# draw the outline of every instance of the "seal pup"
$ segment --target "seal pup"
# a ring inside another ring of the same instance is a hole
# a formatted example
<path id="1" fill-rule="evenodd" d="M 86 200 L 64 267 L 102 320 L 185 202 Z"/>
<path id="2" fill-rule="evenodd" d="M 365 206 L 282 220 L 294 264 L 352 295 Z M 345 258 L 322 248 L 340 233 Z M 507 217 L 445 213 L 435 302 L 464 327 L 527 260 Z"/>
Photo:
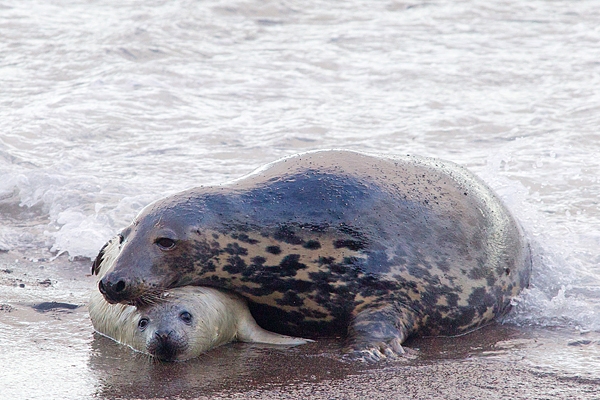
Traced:
<path id="1" fill-rule="evenodd" d="M 312 340 L 286 336 L 273 333 L 260 328 L 252 317 L 244 299 L 233 293 L 228 293 L 214 288 L 187 286 L 163 292 L 160 297 L 138 307 L 128 305 L 107 303 L 98 289 L 92 292 L 89 305 L 89 313 L 95 330 L 101 334 L 141 352 L 146 353 L 162 361 L 182 361 L 197 357 L 211 349 L 235 340 L 246 342 L 280 345 L 300 345 Z"/>
<path id="2" fill-rule="evenodd" d="M 303 153 L 274 162 L 238 180 L 221 185 L 195 188 L 159 200 L 148 206 L 115 238 L 119 251 L 106 275 L 99 280 L 99 289 L 109 303 L 138 304 L 171 288 L 192 285 L 210 286 L 234 291 L 249 300 L 249 308 L 259 325 L 274 332 L 306 337 L 347 336 L 347 352 L 358 358 L 373 360 L 400 355 L 403 351 L 401 344 L 410 335 L 458 335 L 482 326 L 508 311 L 512 299 L 528 284 L 531 266 L 530 250 L 519 225 L 495 194 L 475 175 L 451 162 L 414 156 L 380 157 L 356 152 L 331 150 Z M 103 261 L 106 252 L 102 249 L 92 267 L 94 272 Z"/>
<path id="3" fill-rule="evenodd" d="M 273 333 L 260 328 L 252 317 L 246 303 L 240 296 L 213 288 L 189 286 L 166 291 L 155 304 L 148 304 L 141 307 L 107 303 L 97 289 L 93 292 L 90 302 L 89 311 L 95 330 L 101 334 L 141 352 L 146 353 L 162 361 L 182 361 L 194 358 L 216 347 L 234 341 L 280 345 L 298 345 L 308 343 L 312 340 L 286 336 Z"/>

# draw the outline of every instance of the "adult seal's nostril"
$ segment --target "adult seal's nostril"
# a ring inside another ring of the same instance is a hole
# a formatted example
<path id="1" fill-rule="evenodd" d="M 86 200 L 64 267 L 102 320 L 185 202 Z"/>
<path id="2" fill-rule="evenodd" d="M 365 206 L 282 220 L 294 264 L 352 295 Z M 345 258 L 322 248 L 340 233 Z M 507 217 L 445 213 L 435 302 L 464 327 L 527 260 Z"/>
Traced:
<path id="1" fill-rule="evenodd" d="M 98 284 L 98 288 L 101 294 L 106 295 L 107 292 L 106 291 L 105 286 L 102 280 L 100 280 Z"/>
<path id="2" fill-rule="evenodd" d="M 114 288 L 115 292 L 119 293 L 124 291 L 126 287 L 126 283 L 122 280 L 120 280 L 120 282 L 119 280 L 115 286 L 114 284 Z"/>
<path id="3" fill-rule="evenodd" d="M 115 283 L 105 277 L 99 281 L 98 286 L 99 291 L 109 303 L 117 303 L 123 300 L 123 296 L 127 294 L 127 285 L 124 280 L 120 280 Z"/>

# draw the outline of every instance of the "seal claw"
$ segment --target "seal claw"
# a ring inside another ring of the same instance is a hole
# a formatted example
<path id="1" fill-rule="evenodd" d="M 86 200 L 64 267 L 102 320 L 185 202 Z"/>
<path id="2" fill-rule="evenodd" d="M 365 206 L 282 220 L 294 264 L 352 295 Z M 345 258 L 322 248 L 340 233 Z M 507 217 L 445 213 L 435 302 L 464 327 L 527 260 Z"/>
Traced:
<path id="1" fill-rule="evenodd" d="M 396 361 L 411 359 L 416 357 L 417 350 L 407 348 L 402 346 L 400 339 L 395 338 L 387 342 L 382 341 L 365 344 L 358 348 L 349 349 L 347 353 L 342 358 L 354 361 L 359 361 L 369 363 L 375 363 L 383 360 Z"/>
<path id="2" fill-rule="evenodd" d="M 394 339 L 388 343 L 384 342 L 377 342 L 365 344 L 359 348 L 352 349 L 348 354 L 349 359 L 367 362 L 377 362 L 385 359 L 392 360 L 396 360 L 402 357 L 406 353 L 401 345 L 397 344 L 398 340 Z"/>

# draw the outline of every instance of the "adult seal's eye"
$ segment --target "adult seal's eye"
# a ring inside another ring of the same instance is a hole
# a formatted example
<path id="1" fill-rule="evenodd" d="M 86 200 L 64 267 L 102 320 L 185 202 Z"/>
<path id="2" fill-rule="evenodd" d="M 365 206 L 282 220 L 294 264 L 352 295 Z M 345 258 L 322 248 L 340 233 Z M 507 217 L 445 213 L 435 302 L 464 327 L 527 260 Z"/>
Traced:
<path id="1" fill-rule="evenodd" d="M 181 312 L 179 316 L 180 319 L 187 324 L 190 324 L 192 321 L 192 316 L 189 312 L 185 311 L 183 312 Z"/>
<path id="2" fill-rule="evenodd" d="M 176 245 L 176 244 L 175 240 L 168 238 L 158 238 L 155 243 L 156 243 L 158 247 L 162 250 L 172 250 Z"/>
<path id="3" fill-rule="evenodd" d="M 148 325 L 149 323 L 149 319 L 147 318 L 142 318 L 138 323 L 138 328 L 143 331 Z"/>

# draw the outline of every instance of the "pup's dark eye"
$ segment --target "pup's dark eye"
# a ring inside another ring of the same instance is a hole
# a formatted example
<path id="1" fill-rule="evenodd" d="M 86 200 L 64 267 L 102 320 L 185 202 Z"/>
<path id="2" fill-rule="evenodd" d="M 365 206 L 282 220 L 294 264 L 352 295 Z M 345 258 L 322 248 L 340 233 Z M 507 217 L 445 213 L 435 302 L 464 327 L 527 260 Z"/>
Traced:
<path id="1" fill-rule="evenodd" d="M 142 318 L 138 323 L 138 328 L 143 331 L 146 328 L 149 323 L 149 319 L 147 318 Z"/>
<path id="2" fill-rule="evenodd" d="M 168 238 L 158 238 L 155 243 L 156 243 L 161 250 L 170 250 L 174 248 L 176 244 L 175 240 Z"/>
<path id="3" fill-rule="evenodd" d="M 181 312 L 179 316 L 180 319 L 187 324 L 190 324 L 192 321 L 192 316 L 189 312 L 185 311 L 183 312 Z"/>

